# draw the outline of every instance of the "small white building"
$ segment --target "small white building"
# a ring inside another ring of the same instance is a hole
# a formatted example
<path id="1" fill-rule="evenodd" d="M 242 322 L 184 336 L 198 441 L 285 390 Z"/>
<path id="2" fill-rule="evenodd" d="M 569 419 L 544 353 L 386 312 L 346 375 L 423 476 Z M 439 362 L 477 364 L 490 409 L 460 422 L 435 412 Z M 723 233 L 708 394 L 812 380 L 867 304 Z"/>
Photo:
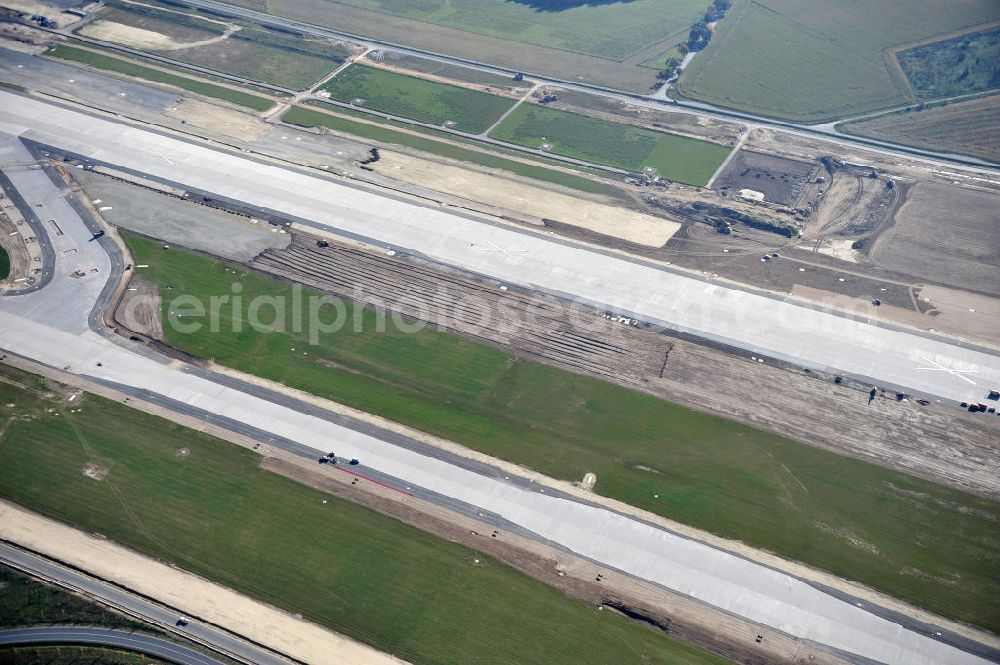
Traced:
<path id="1" fill-rule="evenodd" d="M 766 199 L 762 192 L 746 188 L 744 189 L 740 189 L 737 193 L 738 197 L 747 200 L 762 202 Z"/>

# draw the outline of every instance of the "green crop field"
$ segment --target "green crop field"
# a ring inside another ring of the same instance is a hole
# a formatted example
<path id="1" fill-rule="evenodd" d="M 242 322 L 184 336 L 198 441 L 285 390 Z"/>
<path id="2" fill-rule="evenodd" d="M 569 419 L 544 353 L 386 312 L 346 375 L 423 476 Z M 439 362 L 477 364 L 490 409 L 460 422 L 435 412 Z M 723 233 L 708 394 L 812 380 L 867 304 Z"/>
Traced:
<path id="1" fill-rule="evenodd" d="M 315 55 L 301 50 L 268 44 L 253 38 L 244 38 L 239 32 L 225 40 L 205 45 L 159 53 L 184 62 L 207 67 L 213 70 L 243 77 L 251 80 L 299 90 L 306 89 L 328 74 L 344 61 L 344 55 Z"/>
<path id="2" fill-rule="evenodd" d="M 796 121 L 815 122 L 848 117 L 913 101 L 908 86 L 890 51 L 915 41 L 974 26 L 1000 18 L 1000 5 L 992 0 L 938 0 L 922 3 L 918 12 L 910 4 L 886 0 L 845 0 L 837 3 L 818 0 L 768 0 L 764 2 L 735 2 L 706 49 L 693 59 L 678 82 L 677 91 L 685 97 L 740 110 Z"/>
<path id="3" fill-rule="evenodd" d="M 530 104 L 522 104 L 489 134 L 493 138 L 532 148 L 539 148 L 544 142 L 551 145 L 550 152 L 595 163 L 639 172 L 648 167 L 655 167 L 659 175 L 678 182 L 700 186 L 704 186 L 730 153 L 731 147 L 700 140 Z"/>
<path id="4" fill-rule="evenodd" d="M 410 0 L 330 0 L 329 4 L 355 7 L 379 13 L 516 42 L 522 42 L 615 60 L 622 59 L 643 48 L 686 29 L 703 15 L 708 5 L 707 0 L 634 0 L 630 2 L 581 2 L 573 0 L 536 0 L 532 2 L 509 2 L 505 0 L 423 0 L 417 3 Z"/>
<path id="5" fill-rule="evenodd" d="M 897 54 L 898 61 L 920 99 L 933 99 L 987 91 L 1000 88 L 1000 28 L 915 47 Z"/>
<path id="6" fill-rule="evenodd" d="M 340 132 L 378 142 L 390 143 L 409 147 L 417 150 L 490 168 L 500 169 L 541 181 L 548 182 L 591 193 L 606 193 L 608 188 L 602 183 L 568 173 L 509 159 L 491 154 L 463 148 L 446 142 L 394 130 L 388 126 L 360 122 L 300 107 L 294 107 L 284 114 L 282 121 L 295 125 L 310 127 L 324 127 Z"/>
<path id="7" fill-rule="evenodd" d="M 485 131 L 513 106 L 515 100 L 505 97 L 401 74 L 368 66 L 355 64 L 342 71 L 322 88 L 338 101 L 350 102 L 356 98 L 365 99 L 364 107 L 426 123 L 440 125 L 452 120 L 455 129 L 475 134 Z"/>
<path id="8" fill-rule="evenodd" d="M 222 100 L 257 111 L 263 111 L 274 106 L 274 100 L 225 87 L 143 66 L 134 62 L 104 55 L 91 51 L 58 44 L 46 53 L 50 56 L 87 65 L 95 68 L 118 73 L 157 83 L 171 85 L 198 94 Z"/>
<path id="9" fill-rule="evenodd" d="M 578 664 L 582 653 L 595 663 L 721 665 L 723 661 L 647 627 L 577 601 L 481 553 L 438 538 L 373 511 L 323 493 L 261 469 L 256 453 L 91 395 L 73 403 L 74 412 L 41 392 L 32 377 L 3 366 L 0 371 L 0 403 L 7 419 L 0 446 L 0 495 L 24 506 L 112 540 L 343 633 L 415 664 L 511 663 L 549 665 Z M 81 472 L 90 463 L 108 471 L 104 480 L 94 480 Z"/>
<path id="10" fill-rule="evenodd" d="M 181 334 L 165 323 L 167 342 L 189 353 L 361 409 L 565 480 L 579 481 L 587 471 L 597 473 L 596 492 L 680 521 L 864 583 L 947 616 L 996 631 L 1000 626 L 1000 585 L 995 566 L 1000 544 L 1000 504 L 858 460 L 833 454 L 715 416 L 700 413 L 604 382 L 519 358 L 462 337 L 429 329 L 408 335 L 389 325 L 384 333 L 375 332 L 375 313 L 366 309 L 360 333 L 352 325 L 309 346 L 305 333 L 259 333 L 243 324 L 241 333 L 227 333 L 226 317 L 246 318 L 246 311 L 223 310 L 222 332 Z M 207 303 L 210 296 L 230 294 L 236 278 L 243 284 L 243 310 L 257 294 L 289 297 L 290 284 L 253 273 L 236 275 L 220 262 L 176 248 L 165 252 L 158 243 L 126 233 L 137 263 L 149 264 L 140 274 L 155 283 L 171 285 L 162 305 L 165 315 L 174 295 L 191 294 Z"/>

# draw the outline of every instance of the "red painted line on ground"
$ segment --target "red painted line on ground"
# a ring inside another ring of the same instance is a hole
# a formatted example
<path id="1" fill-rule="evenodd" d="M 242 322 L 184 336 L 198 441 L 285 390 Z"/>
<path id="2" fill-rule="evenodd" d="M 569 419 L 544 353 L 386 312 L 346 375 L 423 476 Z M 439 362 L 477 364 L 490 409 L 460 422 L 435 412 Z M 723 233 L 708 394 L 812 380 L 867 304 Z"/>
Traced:
<path id="1" fill-rule="evenodd" d="M 336 464 L 333 468 L 351 475 L 368 481 L 385 488 L 398 492 L 407 496 L 414 496 L 413 494 L 405 490 L 401 489 L 348 469 L 342 467 Z"/>

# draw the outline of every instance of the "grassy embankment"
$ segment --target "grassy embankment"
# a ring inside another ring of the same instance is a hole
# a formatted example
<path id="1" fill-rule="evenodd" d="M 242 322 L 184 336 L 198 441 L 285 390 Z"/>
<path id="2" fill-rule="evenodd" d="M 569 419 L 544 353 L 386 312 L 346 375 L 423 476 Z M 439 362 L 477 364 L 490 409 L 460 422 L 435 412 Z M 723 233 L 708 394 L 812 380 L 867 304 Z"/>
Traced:
<path id="1" fill-rule="evenodd" d="M 488 129 L 515 103 L 514 99 L 362 65 L 355 64 L 347 68 L 321 88 L 333 98 L 344 103 L 359 98 L 364 99 L 364 107 L 430 124 L 440 125 L 450 121 L 455 129 L 476 134 Z"/>
<path id="2" fill-rule="evenodd" d="M 244 324 L 242 334 L 212 333 L 180 334 L 165 325 L 168 342 L 187 352 L 365 410 L 562 479 L 578 480 L 587 472 L 597 473 L 596 491 L 653 512 L 861 582 L 941 614 L 997 631 L 1000 626 L 1000 585 L 995 574 L 1000 541 L 999 504 L 852 458 L 839 456 L 712 415 L 700 413 L 597 380 L 524 360 L 458 336 L 429 330 L 414 334 L 374 332 L 374 314 L 368 311 L 364 332 L 356 334 L 346 329 L 309 346 L 303 333 L 257 333 Z M 221 263 L 181 250 L 164 251 L 154 242 L 127 234 L 137 262 L 149 265 L 142 277 L 173 288 L 164 294 L 194 294 L 206 302 L 211 295 L 230 294 L 234 275 Z M 252 272 L 241 278 L 245 305 L 257 294 L 289 296 L 290 285 Z"/>
<path id="3" fill-rule="evenodd" d="M 576 113 L 523 103 L 489 133 L 492 138 L 536 149 L 547 142 L 552 153 L 640 173 L 647 167 L 656 168 L 659 175 L 678 182 L 700 186 L 705 185 L 730 152 L 730 147 L 697 139 L 656 131 L 633 125 L 613 122 Z"/>
<path id="4" fill-rule="evenodd" d="M 419 136 L 393 129 L 389 122 L 374 116 L 367 116 L 378 124 L 365 123 L 301 107 L 294 107 L 283 115 L 282 122 L 305 127 L 323 127 L 378 143 L 396 144 L 424 152 L 489 168 L 504 170 L 518 175 L 591 193 L 607 193 L 608 187 L 599 182 L 564 172 L 462 147 L 426 136 Z M 419 131 L 423 128 L 413 128 Z"/>
<path id="5" fill-rule="evenodd" d="M 135 62 L 105 55 L 86 50 L 64 45 L 57 45 L 46 54 L 61 59 L 80 63 L 99 69 L 118 73 L 152 82 L 174 86 L 194 93 L 218 99 L 256 111 L 264 111 L 274 106 L 274 100 L 264 97 L 239 91 L 234 89 L 144 66 Z"/>
<path id="6" fill-rule="evenodd" d="M 331 628 L 417 664 L 486 662 L 552 665 L 579 663 L 582 657 L 601 663 L 722 665 L 719 659 L 625 618 L 587 606 L 481 553 L 436 537 L 358 505 L 333 497 L 260 468 L 258 454 L 98 397 L 86 396 L 68 405 L 46 394 L 34 377 L 0 365 L 0 401 L 7 425 L 0 443 L 0 496 L 90 532 L 100 532 L 108 538 Z M 89 463 L 108 471 L 103 481 L 81 473 Z"/>

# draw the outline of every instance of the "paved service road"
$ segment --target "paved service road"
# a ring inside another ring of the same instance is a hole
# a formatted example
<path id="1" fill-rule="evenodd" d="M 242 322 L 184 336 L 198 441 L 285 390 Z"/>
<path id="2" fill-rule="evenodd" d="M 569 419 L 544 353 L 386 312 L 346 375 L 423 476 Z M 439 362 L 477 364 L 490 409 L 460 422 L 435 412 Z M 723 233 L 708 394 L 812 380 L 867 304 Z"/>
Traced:
<path id="1" fill-rule="evenodd" d="M 23 550 L 0 543 L 0 561 L 26 573 L 88 595 L 112 607 L 126 612 L 156 626 L 173 626 L 181 614 L 177 611 L 132 593 L 118 586 L 108 583 Z M 193 619 L 179 631 L 193 640 L 225 654 L 234 660 L 259 665 L 288 665 L 291 661 L 208 624 Z M 169 647 L 191 653 L 187 659 L 181 659 L 119 642 L 92 640 L 85 643 L 109 644 L 166 658 L 174 662 L 202 665 L 215 664 L 219 661 L 171 642 L 165 642 Z M 130 636 L 163 642 L 158 638 L 126 633 Z M 55 643 L 52 641 L 34 639 L 20 643 Z M 13 643 L 0 636 L 0 645 Z M 77 645 L 85 642 L 71 641 Z M 108 634 L 106 629 L 100 635 Z"/>
<path id="2" fill-rule="evenodd" d="M 221 661 L 209 657 L 201 653 L 170 641 L 149 635 L 112 629 L 67 626 L 63 627 L 35 627 L 0 631 L 0 647 L 55 645 L 74 645 L 114 647 L 149 655 L 182 665 L 223 665 Z"/>
<path id="3" fill-rule="evenodd" d="M 49 232 L 57 262 L 50 285 L 32 294 L 0 298 L 0 348 L 153 399 L 169 408 L 282 439 L 322 454 L 335 447 L 339 455 L 358 458 L 369 469 L 418 490 L 470 506 L 508 521 L 532 536 L 551 542 L 617 571 L 643 579 L 775 630 L 878 662 L 911 665 L 980 665 L 996 655 L 987 647 L 953 638 L 903 618 L 887 619 L 792 576 L 598 506 L 546 493 L 545 489 L 453 464 L 431 452 L 414 450 L 379 437 L 211 379 L 211 374 L 191 372 L 140 346 L 102 336 L 90 316 L 118 262 L 92 236 L 77 211 L 43 171 L 12 169 L 6 173 L 25 201 L 57 220 L 61 235 Z M 697 280 L 502 227 L 495 227 L 174 140 L 0 91 L 0 132 L 7 131 L 66 150 L 269 209 L 280 210 L 349 235 L 395 239 L 395 243 L 479 272 L 497 271 L 531 284 L 540 280 L 615 298 L 623 298 L 640 307 L 661 288 L 665 302 L 706 286 Z M 711 306 L 746 307 L 745 293 L 708 284 Z M 0 136 L 0 164 L 24 164 L 24 146 L 13 136 Z M 851 349 L 873 363 L 872 353 L 891 356 L 899 350 L 866 347 L 864 336 Z M 810 348 L 835 343 L 811 329 L 798 346 Z M 936 340 L 910 336 L 959 354 L 968 351 Z M 476 251 L 477 243 L 507 249 L 508 253 Z M 803 318 L 816 310 L 795 306 Z M 752 329 L 754 312 L 742 312 Z"/>
<path id="4" fill-rule="evenodd" d="M 117 166 L 179 187 L 280 214 L 332 232 L 427 257 L 442 264 L 633 316 L 642 320 L 808 368 L 845 375 L 883 387 L 917 395 L 960 401 L 981 401 L 1000 384 L 1000 356 L 996 351 L 960 344 L 943 337 L 837 313 L 800 301 L 735 287 L 657 265 L 518 228 L 495 225 L 257 161 L 6 92 L 0 91 L 0 129 L 92 160 Z"/>

